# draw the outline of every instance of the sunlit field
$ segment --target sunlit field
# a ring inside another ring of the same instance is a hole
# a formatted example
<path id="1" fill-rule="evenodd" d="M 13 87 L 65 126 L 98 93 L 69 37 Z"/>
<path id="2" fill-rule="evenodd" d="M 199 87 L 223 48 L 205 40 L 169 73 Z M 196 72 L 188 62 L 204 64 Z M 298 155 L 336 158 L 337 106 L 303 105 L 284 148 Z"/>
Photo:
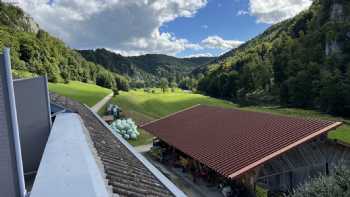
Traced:
<path id="1" fill-rule="evenodd" d="M 112 92 L 111 90 L 92 84 L 84 83 L 76 81 L 72 81 L 67 84 L 61 83 L 49 83 L 49 91 L 65 96 L 80 102 L 89 105 L 87 106 L 92 106 L 94 105 L 100 100 Z"/>

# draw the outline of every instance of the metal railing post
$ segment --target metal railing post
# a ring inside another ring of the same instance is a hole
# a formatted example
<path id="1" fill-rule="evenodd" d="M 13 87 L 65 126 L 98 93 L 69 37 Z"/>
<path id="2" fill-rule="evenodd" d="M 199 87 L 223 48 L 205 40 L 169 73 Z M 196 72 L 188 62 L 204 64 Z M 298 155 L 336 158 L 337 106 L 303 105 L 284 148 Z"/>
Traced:
<path id="1" fill-rule="evenodd" d="M 24 178 L 23 166 L 21 150 L 20 138 L 19 133 L 17 117 L 15 98 L 13 84 L 11 69 L 10 50 L 9 48 L 5 48 L 3 52 L 5 70 L 6 74 L 6 79 L 8 87 L 10 109 L 10 113 L 13 129 L 13 136 L 15 148 L 17 167 L 18 179 L 19 183 L 19 188 L 21 197 L 25 197 L 26 195 L 25 183 Z"/>

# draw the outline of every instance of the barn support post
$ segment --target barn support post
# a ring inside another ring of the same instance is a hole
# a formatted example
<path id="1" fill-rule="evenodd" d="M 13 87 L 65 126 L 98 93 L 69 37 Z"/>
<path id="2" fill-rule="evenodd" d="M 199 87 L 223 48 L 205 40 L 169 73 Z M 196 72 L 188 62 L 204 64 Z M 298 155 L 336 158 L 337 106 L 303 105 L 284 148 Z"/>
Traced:
<path id="1" fill-rule="evenodd" d="M 250 191 L 251 195 L 255 197 L 256 195 L 256 185 L 257 179 L 259 175 L 260 169 L 261 171 L 261 166 L 259 166 L 242 176 L 240 180 L 243 185 Z"/>
<path id="2" fill-rule="evenodd" d="M 260 172 L 263 167 L 263 165 L 261 165 L 257 167 L 254 169 L 254 196 L 256 196 L 256 190 L 257 182 L 259 175 Z"/>

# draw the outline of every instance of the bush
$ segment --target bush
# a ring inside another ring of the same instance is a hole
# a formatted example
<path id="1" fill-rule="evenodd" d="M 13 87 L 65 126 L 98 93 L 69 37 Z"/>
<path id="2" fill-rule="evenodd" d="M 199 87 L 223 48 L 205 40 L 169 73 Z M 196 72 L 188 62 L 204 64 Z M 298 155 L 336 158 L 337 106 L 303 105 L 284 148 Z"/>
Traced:
<path id="1" fill-rule="evenodd" d="M 13 68 L 12 73 L 13 78 L 17 79 L 28 78 L 37 77 L 37 75 L 33 73 L 27 72 L 29 71 L 19 70 L 14 70 Z"/>
<path id="2" fill-rule="evenodd" d="M 65 84 L 69 84 L 70 80 L 69 82 L 69 79 L 65 78 L 64 80 L 63 78 L 63 81 Z"/>
<path id="3" fill-rule="evenodd" d="M 119 119 L 111 124 L 111 129 L 115 132 L 121 135 L 124 139 L 128 140 L 131 139 L 136 140 L 137 138 L 140 134 L 137 130 L 137 126 L 134 121 L 129 118 L 130 119 L 125 119 L 121 120 Z"/>
<path id="4" fill-rule="evenodd" d="M 114 87 L 113 89 L 112 87 L 113 95 L 114 96 L 119 95 L 119 91 L 118 88 Z"/>
<path id="5" fill-rule="evenodd" d="M 298 188 L 293 192 L 295 193 L 289 196 L 291 197 L 309 197 L 313 196 L 322 197 L 346 197 L 350 196 L 350 169 L 349 169 L 344 166 L 341 166 L 337 167 L 334 174 L 330 176 L 321 176 L 312 180 L 309 182 Z"/>

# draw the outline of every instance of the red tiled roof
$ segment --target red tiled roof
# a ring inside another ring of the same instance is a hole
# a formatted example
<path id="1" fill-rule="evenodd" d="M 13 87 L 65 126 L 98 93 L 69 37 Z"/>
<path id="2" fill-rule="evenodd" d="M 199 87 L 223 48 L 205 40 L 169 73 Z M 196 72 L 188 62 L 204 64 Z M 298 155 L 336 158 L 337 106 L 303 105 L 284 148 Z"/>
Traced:
<path id="1" fill-rule="evenodd" d="M 141 127 L 195 159 L 223 175 L 230 178 L 234 178 L 272 158 L 277 156 L 302 143 L 307 141 L 340 125 L 342 122 L 338 122 L 315 120 L 311 120 L 254 112 L 205 106 L 196 106 L 180 112 L 179 112 L 159 120 L 144 125 Z"/>

